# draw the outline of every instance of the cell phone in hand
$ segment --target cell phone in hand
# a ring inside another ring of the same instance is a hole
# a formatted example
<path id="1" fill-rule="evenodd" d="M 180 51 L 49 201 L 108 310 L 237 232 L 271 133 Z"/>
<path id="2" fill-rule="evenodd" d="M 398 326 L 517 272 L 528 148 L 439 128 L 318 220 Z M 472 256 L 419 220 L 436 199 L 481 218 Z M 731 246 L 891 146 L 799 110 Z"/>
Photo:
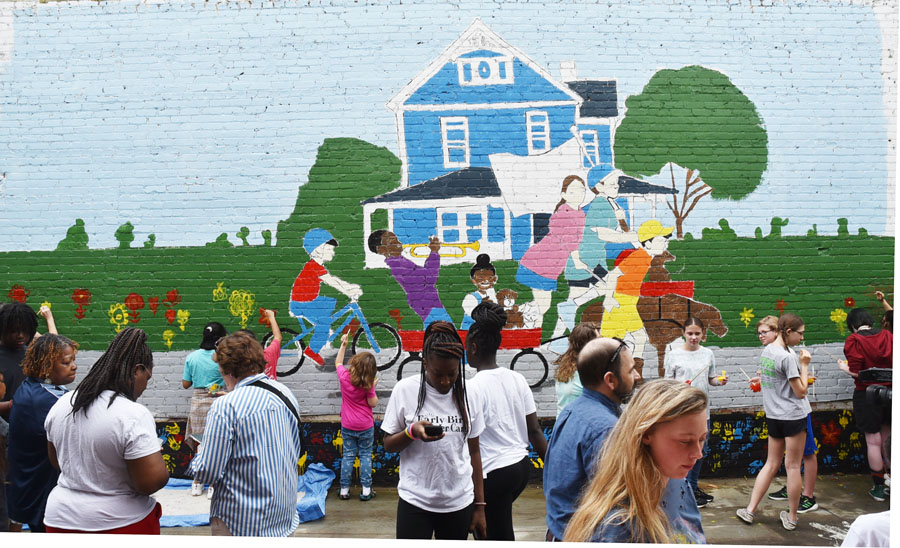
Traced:
<path id="1" fill-rule="evenodd" d="M 443 432 L 443 428 L 438 425 L 424 425 L 425 433 L 429 436 L 440 436 Z"/>

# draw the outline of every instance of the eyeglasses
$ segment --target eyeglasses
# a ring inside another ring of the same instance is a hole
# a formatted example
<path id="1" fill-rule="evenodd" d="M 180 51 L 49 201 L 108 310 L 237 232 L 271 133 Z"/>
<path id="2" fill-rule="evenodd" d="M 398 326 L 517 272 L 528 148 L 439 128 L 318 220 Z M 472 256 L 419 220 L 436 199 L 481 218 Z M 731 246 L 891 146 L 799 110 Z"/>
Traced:
<path id="1" fill-rule="evenodd" d="M 613 371 L 613 365 L 617 360 L 622 349 L 625 348 L 631 349 L 626 342 L 618 337 L 613 337 L 613 339 L 619 342 L 619 345 L 615 351 L 611 356 L 608 362 L 606 370 L 609 371 Z"/>
<path id="2" fill-rule="evenodd" d="M 759 337 L 762 337 L 768 334 L 774 332 L 771 330 L 768 330 L 764 331 L 759 331 L 758 334 Z"/>

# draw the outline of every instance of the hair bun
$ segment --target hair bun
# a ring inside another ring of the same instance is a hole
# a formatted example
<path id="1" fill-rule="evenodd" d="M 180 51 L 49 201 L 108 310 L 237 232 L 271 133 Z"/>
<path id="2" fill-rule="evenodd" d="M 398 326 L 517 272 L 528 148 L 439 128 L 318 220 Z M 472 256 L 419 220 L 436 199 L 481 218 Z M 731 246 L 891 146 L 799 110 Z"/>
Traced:
<path id="1" fill-rule="evenodd" d="M 481 253 L 483 254 L 479 254 L 476 258 L 476 266 L 478 265 L 482 265 L 482 266 L 491 264 L 491 259 L 489 255 L 485 253 Z"/>
<path id="2" fill-rule="evenodd" d="M 507 316 L 506 312 L 501 305 L 488 301 L 484 301 L 473 309 L 471 316 L 475 323 L 478 324 L 480 329 L 484 329 L 488 331 L 493 331 L 500 332 L 507 323 Z"/>

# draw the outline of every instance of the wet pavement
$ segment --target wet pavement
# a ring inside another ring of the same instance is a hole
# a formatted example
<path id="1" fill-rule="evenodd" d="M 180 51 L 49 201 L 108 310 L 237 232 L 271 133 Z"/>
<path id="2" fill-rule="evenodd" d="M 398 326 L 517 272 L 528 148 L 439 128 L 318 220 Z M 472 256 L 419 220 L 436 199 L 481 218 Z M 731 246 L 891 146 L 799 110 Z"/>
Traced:
<path id="1" fill-rule="evenodd" d="M 755 524 L 747 525 L 735 516 L 735 510 L 747 504 L 753 484 L 753 478 L 727 478 L 705 481 L 701 478 L 700 487 L 716 499 L 701 511 L 705 533 L 710 544 L 833 546 L 840 545 L 851 523 L 860 514 L 880 512 L 889 509 L 889 501 L 877 502 L 867 494 L 872 485 L 869 475 L 823 475 L 818 478 L 816 489 L 818 509 L 801 515 L 798 527 L 793 531 L 783 530 L 778 515 L 780 510 L 787 509 L 787 501 L 776 502 L 764 497 L 757 511 Z M 358 488 L 351 489 L 351 499 L 347 501 L 338 500 L 336 488 L 332 487 L 326 501 L 326 516 L 319 520 L 301 524 L 292 536 L 327 538 L 394 538 L 397 495 L 395 488 L 376 488 L 377 497 L 364 503 L 358 499 Z M 517 541 L 543 541 L 546 528 L 543 492 L 539 486 L 529 486 L 514 504 L 514 521 Z M 189 490 L 174 490 L 166 489 L 155 495 L 162 505 L 164 515 L 208 514 L 209 504 L 206 496 L 192 497 Z M 209 535 L 208 527 L 163 528 L 163 535 Z M 784 476 L 779 476 L 770 488 L 769 493 L 784 485 Z"/>

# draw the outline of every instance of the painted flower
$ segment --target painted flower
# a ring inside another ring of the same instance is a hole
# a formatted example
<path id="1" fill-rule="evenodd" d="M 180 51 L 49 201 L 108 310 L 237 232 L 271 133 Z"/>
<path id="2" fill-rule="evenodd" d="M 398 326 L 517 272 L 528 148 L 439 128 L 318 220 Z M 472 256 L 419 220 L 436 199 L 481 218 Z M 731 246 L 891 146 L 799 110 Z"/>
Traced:
<path id="1" fill-rule="evenodd" d="M 140 321 L 139 310 L 145 308 L 145 302 L 142 296 L 136 292 L 132 292 L 126 297 L 125 302 L 126 307 L 130 310 L 130 321 L 133 323 L 137 323 Z"/>
<path id="2" fill-rule="evenodd" d="M 83 319 L 85 316 L 85 306 L 91 305 L 91 293 L 88 289 L 80 288 L 74 290 L 71 297 L 73 302 L 78 305 L 74 314 L 76 319 Z"/>
<path id="3" fill-rule="evenodd" d="M 255 294 L 242 290 L 234 290 L 229 299 L 229 312 L 234 316 L 240 318 L 240 324 L 242 329 L 246 328 L 248 320 L 255 306 Z"/>
<path id="4" fill-rule="evenodd" d="M 158 295 L 153 297 L 149 298 L 148 303 L 149 303 L 149 307 L 154 317 L 156 313 L 159 305 L 159 299 Z"/>
<path id="5" fill-rule="evenodd" d="M 838 330 L 842 336 L 845 332 L 845 322 L 847 317 L 847 313 L 843 310 L 838 307 L 831 312 L 830 317 L 831 321 L 835 323 Z"/>
<path id="6" fill-rule="evenodd" d="M 740 314 L 740 320 L 744 323 L 745 327 L 748 327 L 752 320 L 755 316 L 753 313 L 753 309 L 744 307 L 742 312 Z"/>
<path id="7" fill-rule="evenodd" d="M 116 303 L 111 305 L 108 311 L 108 315 L 110 319 L 110 323 L 114 325 L 116 333 L 120 332 L 123 326 L 127 325 L 129 316 L 127 309 L 123 303 Z"/>
<path id="8" fill-rule="evenodd" d="M 844 299 L 844 306 L 848 308 L 852 308 L 855 307 L 855 299 L 852 297 L 848 297 Z"/>
<path id="9" fill-rule="evenodd" d="M 188 322 L 190 315 L 190 311 L 182 309 L 177 311 L 176 318 L 177 321 L 181 330 L 181 331 L 185 331 L 185 327 Z"/>
<path id="10" fill-rule="evenodd" d="M 777 300 L 775 304 L 775 308 L 778 310 L 779 314 L 780 315 L 784 313 L 784 310 L 787 305 L 787 304 L 783 298 L 778 300 Z"/>
<path id="11" fill-rule="evenodd" d="M 162 337 L 167 347 L 171 348 L 175 334 L 174 330 L 167 329 L 162 333 Z"/>
<path id="12" fill-rule="evenodd" d="M 216 288 L 212 292 L 213 297 L 213 301 L 222 301 L 226 300 L 227 296 L 227 291 L 224 287 L 224 282 L 218 282 Z"/>
<path id="13" fill-rule="evenodd" d="M 172 325 L 176 318 L 176 311 L 177 310 L 169 308 L 171 309 L 167 309 L 165 313 L 165 317 L 170 325 Z"/>
<path id="14" fill-rule="evenodd" d="M 165 298 L 163 302 L 166 306 L 176 306 L 182 301 L 182 297 L 176 288 L 167 292 Z"/>
<path id="15" fill-rule="evenodd" d="M 14 284 L 11 288 L 8 293 L 8 297 L 11 301 L 15 301 L 23 303 L 26 303 L 27 299 L 30 294 L 30 290 L 26 289 L 23 285 L 19 284 Z"/>

